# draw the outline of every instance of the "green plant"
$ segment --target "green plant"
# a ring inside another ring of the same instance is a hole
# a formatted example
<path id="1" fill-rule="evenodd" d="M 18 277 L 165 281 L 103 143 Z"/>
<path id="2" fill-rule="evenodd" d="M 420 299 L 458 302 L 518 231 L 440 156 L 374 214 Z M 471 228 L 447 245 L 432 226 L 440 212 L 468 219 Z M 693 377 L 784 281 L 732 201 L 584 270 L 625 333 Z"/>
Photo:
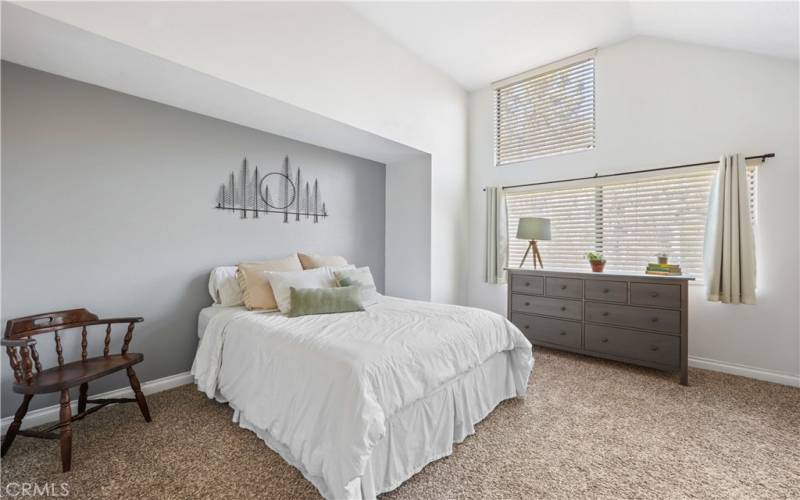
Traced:
<path id="1" fill-rule="evenodd" d="M 605 262 L 605 260 L 603 257 L 602 253 L 598 252 L 589 252 L 587 255 L 587 259 L 591 262 Z"/>

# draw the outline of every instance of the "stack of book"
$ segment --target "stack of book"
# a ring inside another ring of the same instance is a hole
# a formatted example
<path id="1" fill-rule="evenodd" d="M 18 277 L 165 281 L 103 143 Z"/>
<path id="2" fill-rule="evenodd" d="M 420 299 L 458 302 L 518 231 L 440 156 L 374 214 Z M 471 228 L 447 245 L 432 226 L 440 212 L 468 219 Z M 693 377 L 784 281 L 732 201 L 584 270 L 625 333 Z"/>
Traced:
<path id="1" fill-rule="evenodd" d="M 647 265 L 646 274 L 654 275 L 667 276 L 678 276 L 682 275 L 682 273 L 680 265 L 672 264 L 663 264 L 651 263 Z"/>

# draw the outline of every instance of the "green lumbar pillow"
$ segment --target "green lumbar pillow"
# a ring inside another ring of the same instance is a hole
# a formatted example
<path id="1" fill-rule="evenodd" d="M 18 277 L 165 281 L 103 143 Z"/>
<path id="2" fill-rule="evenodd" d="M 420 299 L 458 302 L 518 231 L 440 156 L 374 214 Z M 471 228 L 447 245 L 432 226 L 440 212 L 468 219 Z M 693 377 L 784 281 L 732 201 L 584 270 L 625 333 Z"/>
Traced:
<path id="1" fill-rule="evenodd" d="M 361 298 L 361 292 L 358 286 L 348 286 L 335 288 L 290 288 L 290 310 L 287 316 L 294 317 L 306 315 L 349 312 L 364 310 Z"/>

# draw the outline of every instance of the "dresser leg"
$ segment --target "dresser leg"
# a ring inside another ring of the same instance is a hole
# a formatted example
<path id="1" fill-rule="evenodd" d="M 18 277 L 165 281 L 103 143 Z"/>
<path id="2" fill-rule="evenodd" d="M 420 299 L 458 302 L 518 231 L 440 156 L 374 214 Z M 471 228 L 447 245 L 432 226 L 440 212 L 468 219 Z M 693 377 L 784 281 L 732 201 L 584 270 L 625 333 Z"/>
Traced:
<path id="1" fill-rule="evenodd" d="M 681 369 L 680 378 L 680 384 L 684 386 L 688 386 L 688 364 L 684 362 L 682 365 Z"/>

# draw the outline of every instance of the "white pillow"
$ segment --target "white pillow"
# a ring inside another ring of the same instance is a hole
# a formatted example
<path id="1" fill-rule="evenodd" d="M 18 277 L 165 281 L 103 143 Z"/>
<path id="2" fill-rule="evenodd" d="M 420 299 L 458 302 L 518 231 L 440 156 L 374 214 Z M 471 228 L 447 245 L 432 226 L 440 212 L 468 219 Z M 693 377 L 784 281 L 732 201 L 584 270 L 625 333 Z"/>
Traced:
<path id="1" fill-rule="evenodd" d="M 337 286 L 359 286 L 363 305 L 371 305 L 377 303 L 379 297 L 374 280 L 369 267 L 363 267 L 356 269 L 334 269 L 334 275 L 337 281 Z"/>
<path id="2" fill-rule="evenodd" d="M 222 266 L 214 268 L 210 274 L 208 286 L 210 295 L 215 303 L 225 306 L 238 306 L 243 305 L 243 293 L 236 277 L 237 266 Z"/>
<path id="3" fill-rule="evenodd" d="M 331 288 L 336 287 L 336 282 L 332 270 L 326 267 L 300 271 L 279 272 L 265 271 L 266 276 L 270 283 L 275 297 L 276 302 L 280 311 L 285 314 L 289 312 L 291 307 L 290 299 L 291 295 L 290 288 Z"/>
<path id="4" fill-rule="evenodd" d="M 327 269 L 331 272 L 333 276 L 334 281 L 335 281 L 336 277 L 333 273 L 340 271 L 351 270 L 355 270 L 356 266 L 352 264 L 347 264 L 347 265 L 331 267 L 330 266 L 324 267 Z M 334 286 L 338 286 L 335 283 L 334 284 Z"/>

